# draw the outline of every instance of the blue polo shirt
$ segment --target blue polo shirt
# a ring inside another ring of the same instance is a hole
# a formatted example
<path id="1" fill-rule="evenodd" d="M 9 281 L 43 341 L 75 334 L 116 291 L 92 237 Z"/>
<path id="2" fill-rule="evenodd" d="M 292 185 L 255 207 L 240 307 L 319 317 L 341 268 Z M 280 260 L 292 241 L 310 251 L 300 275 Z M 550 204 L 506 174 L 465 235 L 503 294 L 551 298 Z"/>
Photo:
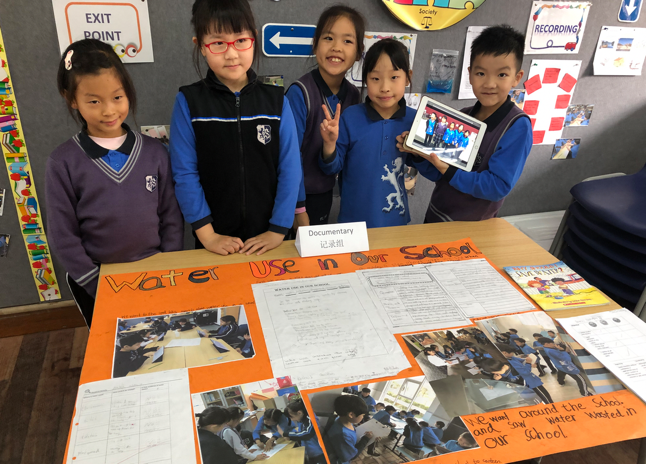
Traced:
<path id="1" fill-rule="evenodd" d="M 371 418 L 383 424 L 384 425 L 390 425 L 390 414 L 384 409 L 378 412 Z"/>
<path id="2" fill-rule="evenodd" d="M 432 431 L 439 440 L 442 440 L 444 430 L 440 428 L 434 427 L 430 427 Z"/>
<path id="3" fill-rule="evenodd" d="M 544 351 L 550 358 L 553 362 L 556 368 L 560 371 L 570 374 L 578 374 L 581 372 L 576 365 L 572 362 L 572 358 L 567 352 L 555 349 L 544 347 Z"/>
<path id="4" fill-rule="evenodd" d="M 359 451 L 356 447 L 357 440 L 356 431 L 354 429 L 349 429 L 343 426 L 340 418 L 337 418 L 329 430 L 327 435 L 329 440 L 330 445 L 341 464 L 349 464 L 352 459 L 357 455 Z"/>
<path id="5" fill-rule="evenodd" d="M 458 446 L 457 440 L 450 440 L 445 443 L 444 446 L 447 449 L 454 452 L 459 451 L 465 450 L 465 448 L 464 448 L 459 445 Z"/>
<path id="6" fill-rule="evenodd" d="M 525 354 L 537 354 L 537 351 L 533 348 L 527 344 L 526 344 L 521 347 L 520 346 L 521 351 Z"/>
<path id="7" fill-rule="evenodd" d="M 374 412 L 375 410 L 376 402 L 373 397 L 369 395 L 365 398 L 361 393 L 360 396 L 366 404 L 370 412 Z"/>
<path id="8" fill-rule="evenodd" d="M 424 444 L 431 445 L 437 445 L 441 444 L 441 441 L 433 431 L 434 430 L 430 427 L 424 427 L 423 430 L 423 440 Z"/>
<path id="9" fill-rule="evenodd" d="M 264 428 L 268 428 L 272 432 L 272 436 L 276 438 L 280 438 L 281 436 L 279 433 L 276 425 L 269 426 L 264 424 L 264 417 L 261 417 L 258 421 L 257 425 L 253 432 L 253 437 L 254 441 L 260 439 L 260 435 L 261 435 Z M 283 414 L 279 420 L 278 424 L 284 432 L 293 429 L 290 425 L 290 420 Z"/>
<path id="10" fill-rule="evenodd" d="M 400 152 L 396 147 L 396 137 L 405 131 L 410 130 L 416 111 L 407 107 L 403 98 L 399 101 L 399 109 L 390 119 L 384 120 L 371 105 L 368 97 L 365 103 L 350 107 L 341 115 L 338 138 L 335 152 L 327 159 L 319 158 L 319 165 L 322 171 L 329 175 L 339 173 L 339 184 L 341 195 L 341 202 L 338 223 L 366 221 L 368 228 L 406 225 L 410 220 L 410 215 L 404 181 L 405 162 L 412 166 L 412 157 L 408 154 Z M 428 169 L 428 164 L 421 169 Z"/>
<path id="11" fill-rule="evenodd" d="M 513 357 L 507 360 L 510 364 L 523 379 L 524 379 L 526 386 L 533 389 L 543 385 L 543 383 L 538 376 L 533 373 L 531 369 L 531 364 L 525 363 L 523 359 L 517 357 Z"/>

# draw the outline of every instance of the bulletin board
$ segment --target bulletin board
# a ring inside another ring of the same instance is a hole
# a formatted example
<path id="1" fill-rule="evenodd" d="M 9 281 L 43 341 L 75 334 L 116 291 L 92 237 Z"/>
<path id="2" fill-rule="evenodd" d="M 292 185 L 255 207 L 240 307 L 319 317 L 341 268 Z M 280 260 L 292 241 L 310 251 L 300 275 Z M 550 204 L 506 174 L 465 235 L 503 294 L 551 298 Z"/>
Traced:
<path id="1" fill-rule="evenodd" d="M 563 136 L 582 138 L 577 159 L 560 162 L 550 160 L 551 146 L 534 146 L 522 176 L 500 211 L 500 216 L 562 210 L 568 205 L 571 187 L 587 177 L 615 172 L 633 173 L 643 166 L 646 158 L 642 150 L 642 122 L 646 117 L 644 76 L 634 77 L 592 76 L 592 60 L 601 26 L 622 26 L 617 20 L 618 0 L 592 3 L 579 54 L 573 55 L 532 55 L 525 58 L 523 67 L 527 72 L 531 59 L 582 59 L 582 68 L 571 104 L 595 104 L 590 126 L 566 128 Z M 33 179 L 40 192 L 44 192 L 45 165 L 49 154 L 78 130 L 56 90 L 55 76 L 60 57 L 51 0 L 6 0 L 0 3 L 0 20 L 14 84 L 15 96 L 20 105 L 22 125 L 26 142 L 30 148 Z M 192 33 L 190 22 L 191 0 L 156 0 L 149 4 L 151 31 L 156 62 L 126 65 L 137 89 L 139 106 L 135 121 L 130 117 L 130 126 L 169 124 L 175 96 L 180 86 L 196 81 L 198 77 L 192 63 Z M 369 31 L 418 33 L 418 39 L 411 92 L 422 92 L 429 69 L 431 49 L 453 49 L 463 53 L 467 27 L 494 25 L 503 21 L 524 33 L 530 14 L 531 2 L 499 0 L 485 2 L 457 25 L 438 31 L 414 31 L 397 20 L 380 0 L 352 0 L 349 4 L 364 14 Z M 8 258 L 0 258 L 0 307 L 38 303 L 38 293 L 34 286 L 25 249 L 17 239 L 10 245 Z M 320 11 L 337 2 L 333 0 L 303 0 L 312 7 L 294 8 L 295 0 L 250 0 L 259 31 L 268 22 L 315 24 Z M 262 56 L 256 69 L 260 75 L 283 75 L 286 86 L 316 65 L 315 58 L 269 58 Z M 434 185 L 423 179 L 417 183 L 415 195 L 409 198 L 413 223 L 421 223 Z M 8 203 L 0 220 L 0 232 L 18 236 L 19 226 L 14 206 Z M 457 108 L 474 105 L 474 100 L 457 100 L 458 81 L 451 95 L 433 95 L 441 102 Z M 55 271 L 60 280 L 66 273 L 54 254 Z M 47 199 L 42 193 L 39 199 L 45 220 L 47 215 Z M 0 172 L 0 188 L 8 189 L 8 175 Z M 70 299 L 71 295 L 65 285 L 61 285 L 62 299 Z M 634 27 L 646 27 L 645 15 L 635 23 Z"/>

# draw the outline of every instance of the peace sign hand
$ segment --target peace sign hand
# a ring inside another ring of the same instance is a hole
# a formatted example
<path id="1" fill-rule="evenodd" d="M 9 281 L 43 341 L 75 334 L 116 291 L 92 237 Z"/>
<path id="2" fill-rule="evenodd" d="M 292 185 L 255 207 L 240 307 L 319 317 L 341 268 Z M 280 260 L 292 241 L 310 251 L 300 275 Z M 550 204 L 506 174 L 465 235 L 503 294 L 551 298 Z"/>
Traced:
<path id="1" fill-rule="evenodd" d="M 331 155 L 335 150 L 339 132 L 339 123 L 341 112 L 341 104 L 339 103 L 336 108 L 336 112 L 334 118 L 332 118 L 326 106 L 322 105 L 325 115 L 325 120 L 323 120 L 320 126 L 320 130 L 323 141 L 323 155 L 326 157 Z"/>

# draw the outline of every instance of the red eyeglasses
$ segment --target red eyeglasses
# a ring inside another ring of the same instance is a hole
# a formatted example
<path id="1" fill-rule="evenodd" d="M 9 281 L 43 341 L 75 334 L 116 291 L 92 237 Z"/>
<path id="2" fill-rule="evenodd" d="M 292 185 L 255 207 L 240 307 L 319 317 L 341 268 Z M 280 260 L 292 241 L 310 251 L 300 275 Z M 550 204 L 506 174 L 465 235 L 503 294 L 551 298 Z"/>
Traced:
<path id="1" fill-rule="evenodd" d="M 213 54 L 222 54 L 227 52 L 230 46 L 232 46 L 238 51 L 244 51 L 249 50 L 253 46 L 255 39 L 253 38 L 240 38 L 232 42 L 218 41 L 203 45 Z"/>

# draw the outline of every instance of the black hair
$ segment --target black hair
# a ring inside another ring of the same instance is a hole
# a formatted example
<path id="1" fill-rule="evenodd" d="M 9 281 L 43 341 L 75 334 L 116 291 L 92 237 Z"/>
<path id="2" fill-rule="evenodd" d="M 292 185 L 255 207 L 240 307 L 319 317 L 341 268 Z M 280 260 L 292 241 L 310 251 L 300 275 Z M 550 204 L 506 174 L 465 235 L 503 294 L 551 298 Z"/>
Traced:
<path id="1" fill-rule="evenodd" d="M 192 16 L 191 21 L 196 39 L 193 54 L 193 62 L 198 75 L 202 77 L 200 64 L 202 59 L 201 52 L 204 37 L 214 32 L 219 33 L 223 32 L 233 34 L 250 31 L 254 40 L 254 62 L 258 53 L 258 45 L 257 41 L 258 35 L 252 10 L 247 0 L 195 0 L 192 9 Z"/>
<path id="2" fill-rule="evenodd" d="M 341 395 L 335 399 L 334 404 L 334 410 L 338 416 L 346 416 L 351 413 L 353 413 L 357 416 L 364 415 L 368 413 L 368 409 L 366 403 L 360 398 L 354 395 Z"/>
<path id="3" fill-rule="evenodd" d="M 420 411 L 416 409 L 414 409 L 409 412 L 414 413 L 412 414 L 416 415 L 420 414 Z"/>
<path id="4" fill-rule="evenodd" d="M 556 333 L 554 330 L 547 330 L 548 334 L 549 332 Z"/>
<path id="5" fill-rule="evenodd" d="M 543 337 L 543 335 L 539 333 L 535 333 L 534 332 L 533 337 Z"/>
<path id="6" fill-rule="evenodd" d="M 420 426 L 425 428 L 430 426 L 430 424 L 428 422 L 424 421 L 420 421 L 419 424 Z"/>
<path id="7" fill-rule="evenodd" d="M 131 334 L 124 337 L 120 340 L 120 345 L 122 348 L 128 346 L 133 346 L 144 341 L 143 337 L 138 333 L 133 333 L 135 334 Z"/>
<path id="8" fill-rule="evenodd" d="M 200 413 L 194 415 L 199 418 L 198 421 L 198 427 L 202 427 L 210 425 L 222 425 L 231 420 L 231 416 L 228 410 L 220 407 L 209 407 Z"/>
<path id="9" fill-rule="evenodd" d="M 187 318 L 182 318 L 177 322 L 188 322 Z"/>
<path id="10" fill-rule="evenodd" d="M 236 323 L 236 320 L 234 316 L 228 315 L 226 315 L 219 318 L 223 321 L 227 322 Z"/>
<path id="11" fill-rule="evenodd" d="M 552 278 L 551 281 L 555 283 L 560 281 L 561 282 L 565 282 L 565 279 L 561 278 Z"/>
<path id="12" fill-rule="evenodd" d="M 544 337 L 542 337 L 537 340 L 541 345 L 544 345 L 546 343 L 553 343 L 555 344 L 554 340 L 553 340 L 550 338 Z"/>
<path id="13" fill-rule="evenodd" d="M 442 421 L 436 421 L 436 424 L 434 425 L 438 425 L 438 427 L 442 429 L 443 428 L 444 428 L 446 424 Z"/>
<path id="14" fill-rule="evenodd" d="M 511 328 L 509 328 L 508 331 L 511 332 L 516 333 L 518 332 L 517 329 Z"/>
<path id="15" fill-rule="evenodd" d="M 230 417 L 229 421 L 242 419 L 244 416 L 244 412 L 241 408 L 237 407 L 233 406 L 235 407 L 231 407 L 227 408 L 228 413 L 229 411 Z"/>
<path id="16" fill-rule="evenodd" d="M 472 434 L 468 432 L 464 432 L 458 437 L 461 438 L 467 442 L 469 448 L 472 448 L 478 445 Z"/>
<path id="17" fill-rule="evenodd" d="M 386 407 L 385 405 L 385 409 L 387 412 L 396 411 L 396 408 L 395 407 L 391 405 L 387 405 Z"/>
<path id="18" fill-rule="evenodd" d="M 392 65 L 395 70 L 400 70 L 404 71 L 407 80 L 410 82 L 409 72 L 410 70 L 409 53 L 405 45 L 394 39 L 388 38 L 379 41 L 372 45 L 365 55 L 362 72 L 362 81 L 364 86 L 366 86 L 368 74 L 373 71 L 376 66 L 378 61 L 382 54 L 386 54 L 390 59 Z"/>
<path id="19" fill-rule="evenodd" d="M 303 423 L 309 426 L 309 421 L 305 418 L 309 418 L 308 412 L 301 398 L 300 400 L 295 400 L 288 403 L 285 409 L 285 415 L 289 418 L 291 418 L 291 415 L 300 411 L 304 412 L 303 413 Z"/>
<path id="20" fill-rule="evenodd" d="M 495 345 L 499 351 L 504 352 L 513 353 L 517 352 L 517 349 L 508 344 L 500 343 L 496 343 Z"/>
<path id="21" fill-rule="evenodd" d="M 129 104 L 129 110 L 135 117 L 137 99 L 134 85 L 122 61 L 111 46 L 101 41 L 94 39 L 83 39 L 70 44 L 65 50 L 59 63 L 57 78 L 58 91 L 65 100 L 69 111 L 72 117 L 86 129 L 88 125 L 78 110 L 71 107 L 76 99 L 77 88 L 82 76 L 100 74 L 103 70 L 113 69 L 120 81 Z M 74 52 L 70 58 L 71 69 L 66 69 L 66 57 L 70 51 Z"/>
<path id="22" fill-rule="evenodd" d="M 514 340 L 522 343 L 526 343 L 526 340 L 522 338 L 518 337 L 520 338 L 517 338 Z"/>
<path id="23" fill-rule="evenodd" d="M 268 409 L 264 412 L 263 416 L 264 420 L 270 419 L 274 422 L 278 423 L 280 419 L 281 419 L 283 415 L 283 411 L 277 408 L 275 409 Z"/>
<path id="24" fill-rule="evenodd" d="M 324 32 L 328 32 L 340 17 L 346 17 L 353 25 L 355 29 L 357 51 L 355 60 L 360 60 L 362 56 L 364 49 L 365 21 L 362 15 L 355 9 L 345 5 L 338 4 L 327 8 L 321 14 L 317 23 L 316 29 L 314 34 L 312 46 L 312 52 L 314 55 L 320 39 Z"/>
<path id="25" fill-rule="evenodd" d="M 370 393 L 371 392 L 370 388 L 364 387 L 362 390 L 362 392 Z"/>
<path id="26" fill-rule="evenodd" d="M 471 46 L 470 65 L 472 68 L 475 58 L 481 55 L 491 55 L 495 57 L 503 55 L 513 54 L 516 59 L 517 72 L 521 70 L 524 53 L 525 36 L 508 25 L 498 25 L 489 27 L 483 30 L 479 36 L 475 38 Z"/>
<path id="27" fill-rule="evenodd" d="M 376 405 L 377 406 L 381 405 L 381 406 L 385 408 L 385 404 L 381 402 L 377 402 Z"/>
<path id="28" fill-rule="evenodd" d="M 407 418 L 406 417 L 405 421 L 410 428 L 414 431 L 418 431 L 422 428 L 420 426 L 414 418 L 409 418 L 411 417 Z"/>
<path id="29" fill-rule="evenodd" d="M 501 371 L 506 364 L 508 363 L 504 363 L 496 359 L 490 358 L 485 358 L 479 365 L 481 368 L 490 373 L 497 371 Z"/>
<path id="30" fill-rule="evenodd" d="M 242 330 L 241 330 L 239 334 L 240 335 L 244 336 L 245 335 L 250 335 L 249 329 L 247 328 Z"/>

